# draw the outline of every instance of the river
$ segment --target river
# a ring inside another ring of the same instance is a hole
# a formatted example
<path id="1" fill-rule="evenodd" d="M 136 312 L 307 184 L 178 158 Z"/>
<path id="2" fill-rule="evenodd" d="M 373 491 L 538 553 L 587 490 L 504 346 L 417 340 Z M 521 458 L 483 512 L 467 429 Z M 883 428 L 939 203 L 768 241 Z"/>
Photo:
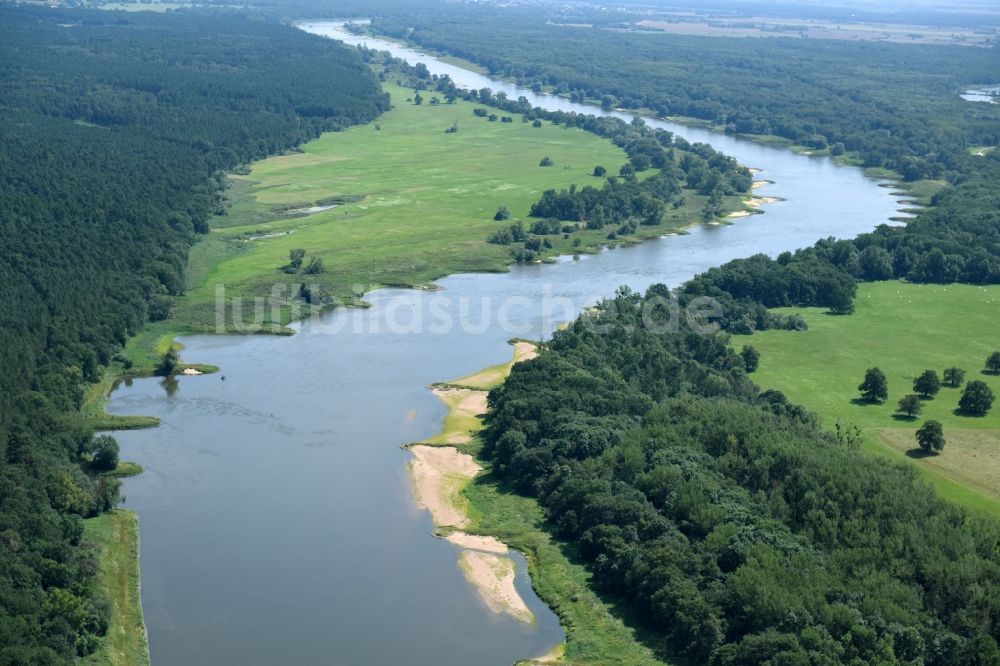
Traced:
<path id="1" fill-rule="evenodd" d="M 529 627 L 489 612 L 457 567 L 458 548 L 433 536 L 429 514 L 416 509 L 405 470 L 410 455 L 399 446 L 437 433 L 445 410 L 425 387 L 510 358 L 509 337 L 539 338 L 623 283 L 640 290 L 657 281 L 675 285 L 716 264 L 758 252 L 773 254 L 805 246 L 824 236 L 852 237 L 900 214 L 898 198 L 857 169 L 701 130 L 650 120 L 692 141 L 704 141 L 762 172 L 757 176 L 775 181 L 758 193 L 786 199 L 731 225 L 696 227 L 688 233 L 545 265 L 516 266 L 507 274 L 456 275 L 438 281 L 439 292 L 387 289 L 369 293 L 370 309 L 341 309 L 296 325 L 296 336 L 190 336 L 183 338 L 185 362 L 220 365 L 221 374 L 181 378 L 170 388 L 157 379 L 138 379 L 115 390 L 108 408 L 114 414 L 152 414 L 164 420 L 159 429 L 117 433 L 124 459 L 137 461 L 147 472 L 124 482 L 125 507 L 139 513 L 141 528 L 142 596 L 153 662 L 158 666 L 236 663 L 247 666 L 276 664 L 368 664 L 501 665 L 544 653 L 563 637 L 556 618 L 533 594 L 520 558 L 519 588 L 539 620 Z M 309 23 L 302 29 L 393 52 L 471 88 L 490 87 L 545 107 L 600 114 L 599 109 L 541 95 L 461 69 L 389 42 L 344 35 L 334 23 Z"/>

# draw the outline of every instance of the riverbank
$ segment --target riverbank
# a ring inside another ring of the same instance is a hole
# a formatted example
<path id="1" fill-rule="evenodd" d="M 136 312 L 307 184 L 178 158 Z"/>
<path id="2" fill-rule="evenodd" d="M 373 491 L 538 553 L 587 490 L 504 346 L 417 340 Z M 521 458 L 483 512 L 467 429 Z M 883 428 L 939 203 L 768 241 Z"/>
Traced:
<path id="1" fill-rule="evenodd" d="M 81 663 L 94 666 L 147 666 L 150 662 L 146 627 L 144 623 L 140 597 L 139 530 L 137 515 L 131 511 L 115 510 L 84 521 L 84 541 L 92 545 L 98 564 L 97 582 L 108 598 L 111 608 L 109 628 L 98 649 L 95 653 L 81 660 Z"/>
<path id="2" fill-rule="evenodd" d="M 488 461 L 481 458 L 480 432 L 487 391 L 501 384 L 516 363 L 529 360 L 538 353 L 535 344 L 517 340 L 512 360 L 433 388 L 450 409 L 441 432 L 430 440 L 407 447 L 414 457 L 409 466 L 417 505 L 431 511 L 436 534 L 459 547 L 458 565 L 489 609 L 498 614 L 507 614 L 525 623 L 534 619 L 514 585 L 515 567 L 508 554 L 510 547 L 525 554 L 534 591 L 559 616 L 567 641 L 546 653 L 519 663 L 528 664 L 604 664 L 614 662 L 647 666 L 662 665 L 642 640 L 649 640 L 612 613 L 611 606 L 588 586 L 589 572 L 574 560 L 572 545 L 555 543 L 543 528 L 544 516 L 536 501 L 510 492 L 491 477 Z M 477 414 L 469 406 L 473 404 L 483 407 Z"/>

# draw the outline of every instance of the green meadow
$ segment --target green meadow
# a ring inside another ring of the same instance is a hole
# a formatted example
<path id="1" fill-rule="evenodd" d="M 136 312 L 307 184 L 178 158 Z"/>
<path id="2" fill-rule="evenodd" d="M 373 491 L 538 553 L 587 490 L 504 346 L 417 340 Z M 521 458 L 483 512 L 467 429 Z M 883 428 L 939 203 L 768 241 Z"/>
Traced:
<path id="1" fill-rule="evenodd" d="M 831 315 L 819 308 L 782 308 L 781 313 L 799 312 L 806 320 L 810 329 L 803 332 L 765 331 L 732 339 L 736 346 L 750 343 L 761 352 L 760 366 L 752 379 L 763 388 L 778 388 L 792 400 L 819 414 L 827 428 L 833 428 L 837 421 L 862 427 L 866 446 L 871 452 L 915 463 L 946 498 L 1000 516 L 1000 402 L 984 417 L 969 417 L 956 412 L 962 389 L 944 386 L 935 398 L 923 401 L 923 412 L 913 421 L 895 413 L 900 398 L 913 393 L 912 380 L 927 368 L 942 374 L 947 366 L 966 369 L 966 380 L 985 380 L 1000 397 L 1000 377 L 984 373 L 985 357 L 1000 348 L 1000 286 L 945 285 L 919 285 L 892 281 L 859 284 L 855 314 L 848 316 Z M 945 427 L 946 445 L 941 455 L 923 457 L 916 452 L 915 431 L 926 419 L 938 419 Z M 888 377 L 889 397 L 883 404 L 861 403 L 857 388 L 869 367 L 880 367 Z"/>
<path id="2" fill-rule="evenodd" d="M 509 261 L 508 248 L 486 243 L 487 237 L 501 225 L 492 218 L 500 205 L 508 206 L 514 220 L 524 217 L 545 189 L 603 182 L 590 174 L 598 163 L 615 170 L 627 160 L 625 153 L 608 141 L 576 129 L 568 129 L 546 123 L 538 129 L 516 117 L 513 123 L 492 122 L 472 115 L 475 105 L 463 102 L 435 105 L 406 102 L 414 94 L 408 89 L 386 86 L 395 106 L 375 123 L 325 135 L 301 147 L 301 152 L 273 157 L 254 164 L 248 176 L 236 176 L 232 208 L 212 236 L 247 246 L 214 266 L 190 297 L 194 302 L 214 293 L 215 284 L 224 283 L 230 291 L 257 293 L 288 276 L 280 271 L 293 247 L 324 259 L 325 273 L 306 278 L 328 286 L 342 299 L 356 294 L 355 285 L 417 285 L 457 271 L 503 270 Z M 280 211 L 315 206 L 336 198 L 361 200 L 303 217 L 290 217 Z M 548 155 L 556 163 L 551 167 L 539 167 L 539 161 Z M 444 133 L 455 124 L 458 132 Z"/>
<path id="3" fill-rule="evenodd" d="M 98 582 L 107 595 L 111 606 L 111 620 L 108 632 L 95 653 L 82 659 L 81 663 L 89 665 L 118 666 L 141 666 L 149 664 L 147 637 L 140 600 L 139 553 L 139 529 L 136 515 L 130 511 L 116 510 L 84 521 L 84 540 L 93 546 L 99 565 Z"/>
<path id="4" fill-rule="evenodd" d="M 192 248 L 188 267 L 187 292 L 179 301 L 173 319 L 150 327 L 131 342 L 129 352 L 139 369 L 148 369 L 177 333 L 216 330 L 216 286 L 224 284 L 226 297 L 268 297 L 269 324 L 280 330 L 303 304 L 297 297 L 300 283 L 316 284 L 324 294 L 351 303 L 363 292 L 379 286 L 418 286 L 454 272 L 504 271 L 511 262 L 510 248 L 485 242 L 500 227 L 526 219 L 531 206 L 546 189 L 603 184 L 604 179 L 592 176 L 595 165 L 605 166 L 612 175 L 628 158 L 613 142 L 581 130 L 543 122 L 540 128 L 514 114 L 513 122 L 491 121 L 472 114 L 477 105 L 467 102 L 430 104 L 434 93 L 423 92 L 424 103 L 416 105 L 410 89 L 386 85 L 394 106 L 375 123 L 326 134 L 291 153 L 255 162 L 244 175 L 232 175 L 226 214 L 215 219 L 213 231 Z M 640 227 L 637 233 L 618 242 L 635 242 L 698 221 L 706 199 L 687 190 L 683 207 L 671 209 L 660 227 Z M 605 231 L 582 230 L 568 237 L 550 236 L 551 254 L 591 251 L 608 242 Z M 316 256 L 323 261 L 323 273 L 288 275 L 280 268 L 289 263 L 289 251 L 299 248 L 306 251 L 306 265 Z M 498 223 L 493 216 L 501 205 L 511 210 L 510 220 Z M 543 157 L 551 158 L 553 166 L 539 166 Z M 737 197 L 727 206 L 742 207 Z"/>

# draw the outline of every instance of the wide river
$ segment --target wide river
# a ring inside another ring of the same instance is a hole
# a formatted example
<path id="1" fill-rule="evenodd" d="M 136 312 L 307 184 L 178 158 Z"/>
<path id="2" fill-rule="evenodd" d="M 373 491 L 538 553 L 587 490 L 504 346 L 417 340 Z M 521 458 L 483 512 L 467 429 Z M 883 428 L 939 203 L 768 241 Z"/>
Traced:
<path id="1" fill-rule="evenodd" d="M 542 654 L 563 638 L 556 618 L 531 591 L 521 558 L 519 586 L 539 620 L 529 627 L 489 612 L 457 567 L 458 548 L 433 536 L 430 516 L 415 507 L 407 476 L 408 453 L 399 446 L 434 434 L 440 427 L 445 408 L 425 389 L 429 383 L 454 378 L 510 357 L 509 337 L 538 338 L 624 283 L 639 291 L 656 281 L 674 285 L 729 259 L 804 247 L 825 236 L 851 237 L 898 216 L 899 200 L 859 170 L 705 131 L 652 121 L 692 141 L 706 141 L 775 182 L 759 192 L 786 199 L 732 225 L 698 227 L 689 233 L 546 265 L 516 266 L 507 274 L 458 275 L 439 280 L 440 292 L 387 289 L 370 293 L 370 309 L 341 309 L 300 325 L 296 336 L 194 336 L 183 338 L 185 361 L 217 364 L 223 376 L 181 377 L 173 388 L 156 379 L 138 380 L 116 389 L 108 409 L 115 414 L 152 414 L 164 420 L 159 429 L 117 433 L 125 458 L 142 464 L 147 472 L 125 482 L 126 507 L 139 513 L 141 527 L 142 596 L 153 662 L 158 666 L 209 664 L 357 664 L 500 665 Z M 302 25 L 309 32 L 387 50 L 473 89 L 487 86 L 544 107 L 595 113 L 601 110 L 516 88 L 390 43 L 345 35 L 334 22 Z"/>

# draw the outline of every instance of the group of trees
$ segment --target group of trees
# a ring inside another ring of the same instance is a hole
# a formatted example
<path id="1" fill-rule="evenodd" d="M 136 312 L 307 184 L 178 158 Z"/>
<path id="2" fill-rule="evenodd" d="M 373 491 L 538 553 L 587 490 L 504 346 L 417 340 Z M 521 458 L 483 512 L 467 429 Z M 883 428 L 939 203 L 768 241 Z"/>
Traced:
<path id="1" fill-rule="evenodd" d="M 698 335 L 683 327 L 676 333 L 655 333 L 642 324 L 651 300 L 675 297 L 659 284 L 640 296 L 625 289 L 554 336 L 539 358 L 516 365 L 506 383 L 489 394 L 485 453 L 496 476 L 541 502 L 554 534 L 571 543 L 593 572 L 593 585 L 619 598 L 670 645 L 667 656 L 712 665 L 922 663 L 935 666 L 997 663 L 1000 609 L 1000 523 L 971 515 L 939 499 L 912 468 L 868 457 L 845 440 L 820 430 L 814 418 L 773 390 L 761 393 L 746 376 L 754 354 L 732 350 L 725 334 Z M 943 433 L 926 423 L 921 437 L 933 451 L 943 445 Z"/>
<path id="2" fill-rule="evenodd" d="M 936 371 L 928 369 L 924 371 L 913 380 L 914 394 L 909 394 L 900 399 L 897 411 L 911 418 L 918 416 L 922 410 L 921 398 L 928 401 L 939 393 L 942 383 Z M 973 380 L 966 385 L 958 404 L 958 412 L 971 416 L 983 416 L 989 412 L 995 398 L 993 391 L 985 381 Z M 878 367 L 868 368 L 858 389 L 865 402 L 880 403 L 888 399 L 888 381 L 884 372 Z M 945 370 L 946 384 L 957 389 L 964 380 L 965 371 L 954 367 Z"/>
<path id="3" fill-rule="evenodd" d="M 524 97 L 512 103 L 504 94 L 485 88 L 477 92 L 465 92 L 472 99 L 524 114 L 526 120 L 544 118 L 553 122 L 580 127 L 612 140 L 626 151 L 630 161 L 620 169 L 619 176 L 608 177 L 600 188 L 589 185 L 579 188 L 575 185 L 563 191 L 546 190 L 529 212 L 532 217 L 550 221 L 541 227 L 551 229 L 548 233 L 570 233 L 584 227 L 593 230 L 614 227 L 608 238 L 634 233 L 638 225 L 659 225 L 669 204 L 682 206 L 684 189 L 710 197 L 705 210 L 708 220 L 718 214 L 723 196 L 750 192 L 753 177 L 748 170 L 704 143 L 691 144 L 667 131 L 649 128 L 638 117 L 630 124 L 617 119 L 553 112 L 531 107 Z M 544 244 L 544 240 L 535 240 L 528 236 L 522 239 L 513 238 L 505 229 L 490 236 L 490 242 L 508 244 L 524 241 Z M 529 259 L 534 257 L 532 248 L 525 246 L 514 250 L 516 256 Z M 652 168 L 659 169 L 656 174 L 640 180 L 637 174 Z M 596 177 L 606 178 L 607 168 L 598 165 L 593 172 Z M 545 155 L 538 164 L 544 167 L 554 165 L 553 159 Z M 476 108 L 474 114 L 485 117 L 486 109 Z M 443 85 L 447 88 L 453 84 L 445 77 Z M 576 222 L 581 224 L 566 226 L 559 222 Z"/>
<path id="4" fill-rule="evenodd" d="M 312 275 L 324 273 L 325 269 L 322 258 L 318 256 L 311 257 L 307 265 L 305 263 L 306 249 L 296 248 L 289 251 L 289 263 L 282 267 L 282 271 L 286 273 Z"/>
<path id="5" fill-rule="evenodd" d="M 82 543 L 83 519 L 115 506 L 120 482 L 99 474 L 117 466 L 117 445 L 111 437 L 93 437 L 79 413 L 87 382 L 99 379 L 104 365 L 122 357 L 123 345 L 145 322 L 169 317 L 172 298 L 183 290 L 188 248 L 220 206 L 221 171 L 296 145 L 318 134 L 375 118 L 388 104 L 374 77 L 355 52 L 291 28 L 235 16 L 122 14 L 8 6 L 0 9 L 0 78 L 3 82 L 0 148 L 0 664 L 64 664 L 92 651 L 108 624 L 108 602 L 94 584 L 94 554 Z"/>

